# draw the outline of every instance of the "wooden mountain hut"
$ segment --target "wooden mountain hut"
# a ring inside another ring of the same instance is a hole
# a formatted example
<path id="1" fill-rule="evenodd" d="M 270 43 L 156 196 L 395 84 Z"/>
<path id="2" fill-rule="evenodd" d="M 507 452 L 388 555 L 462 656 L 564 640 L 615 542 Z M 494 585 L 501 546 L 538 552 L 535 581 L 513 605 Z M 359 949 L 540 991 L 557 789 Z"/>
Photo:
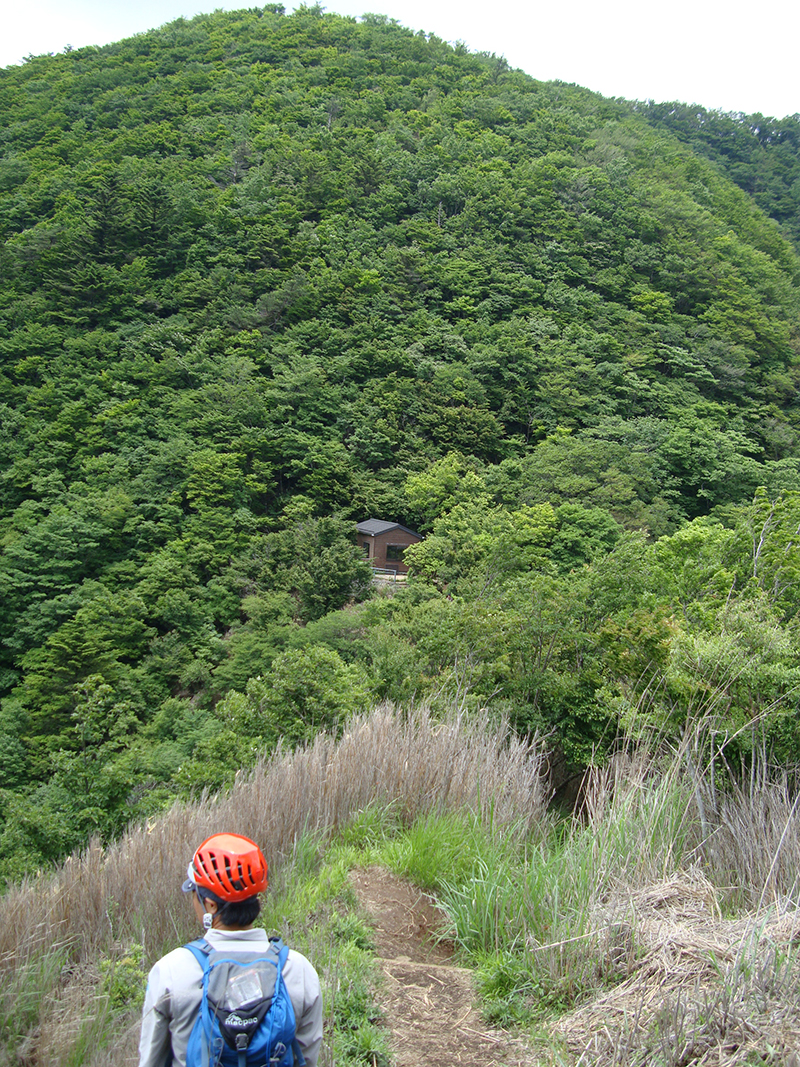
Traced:
<path id="1" fill-rule="evenodd" d="M 403 556 L 406 548 L 422 540 L 422 535 L 398 523 L 371 518 L 356 524 L 358 533 L 358 541 L 373 568 L 390 570 L 398 574 L 404 574 L 408 571 Z"/>

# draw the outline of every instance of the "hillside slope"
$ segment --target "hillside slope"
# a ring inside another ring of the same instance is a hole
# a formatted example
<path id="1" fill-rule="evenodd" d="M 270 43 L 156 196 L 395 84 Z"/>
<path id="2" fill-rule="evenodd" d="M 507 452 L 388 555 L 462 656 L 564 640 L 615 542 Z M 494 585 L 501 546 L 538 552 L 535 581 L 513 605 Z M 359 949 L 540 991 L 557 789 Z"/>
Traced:
<path id="1" fill-rule="evenodd" d="M 655 127 L 669 131 L 694 150 L 714 162 L 722 172 L 753 198 L 760 208 L 778 223 L 797 249 L 800 245 L 800 113 L 778 119 L 758 114 L 726 113 L 678 103 L 657 103 L 650 101 L 635 105 L 635 110 Z"/>
<path id="2" fill-rule="evenodd" d="M 177 792 L 224 784 L 263 742 L 303 739 L 376 698 L 410 699 L 421 692 L 513 703 L 521 727 L 556 724 L 587 750 L 610 732 L 607 693 L 632 671 L 667 661 L 667 638 L 678 628 L 632 547 L 608 568 L 616 576 L 632 566 L 642 586 L 596 575 L 590 590 L 569 578 L 633 531 L 664 537 L 713 512 L 731 525 L 760 485 L 772 495 L 798 488 L 798 258 L 776 224 L 711 164 L 619 102 L 571 86 L 539 83 L 492 56 L 474 55 L 372 15 L 358 22 L 306 7 L 287 17 L 271 6 L 180 21 L 114 45 L 37 58 L 0 72 L 0 469 L 0 635 L 1 871 L 10 874 L 62 853 L 94 831 L 113 836 L 131 816 L 157 810 Z M 368 580 L 351 524 L 371 514 L 437 532 L 417 568 L 430 584 L 406 601 L 404 631 L 382 604 L 348 622 L 329 613 L 367 595 Z M 735 565 L 719 556 L 711 570 L 745 586 L 753 573 L 740 534 Z M 519 582 L 500 610 L 481 591 L 500 574 Z M 556 637 L 530 638 L 540 602 L 557 613 Z M 434 526 L 459 499 L 461 508 L 446 531 Z M 530 596 L 531 575 L 555 585 Z M 776 685 L 791 689 L 788 665 Z"/>

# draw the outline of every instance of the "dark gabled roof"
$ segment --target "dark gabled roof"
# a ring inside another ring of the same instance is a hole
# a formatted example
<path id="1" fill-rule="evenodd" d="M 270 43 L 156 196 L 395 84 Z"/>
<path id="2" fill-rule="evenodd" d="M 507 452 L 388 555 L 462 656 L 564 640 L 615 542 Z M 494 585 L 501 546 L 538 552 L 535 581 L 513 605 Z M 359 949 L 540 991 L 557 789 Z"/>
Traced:
<path id="1" fill-rule="evenodd" d="M 417 537 L 422 537 L 417 532 L 396 522 L 392 522 L 376 519 L 367 519 L 356 524 L 358 532 L 371 536 L 374 536 L 394 530 L 402 530 Z"/>

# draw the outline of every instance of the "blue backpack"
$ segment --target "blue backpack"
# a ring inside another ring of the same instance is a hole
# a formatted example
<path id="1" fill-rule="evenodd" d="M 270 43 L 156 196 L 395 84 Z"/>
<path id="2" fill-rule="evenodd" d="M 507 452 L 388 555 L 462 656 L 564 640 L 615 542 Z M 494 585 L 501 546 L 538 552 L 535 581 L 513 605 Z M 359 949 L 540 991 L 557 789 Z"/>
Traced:
<path id="1" fill-rule="evenodd" d="M 267 950 L 226 955 L 215 949 L 203 938 L 183 946 L 192 953 L 203 969 L 203 987 L 200 1011 L 189 1038 L 186 1060 L 187 1067 L 291 1067 L 305 1063 L 295 1036 L 296 1026 L 294 1010 L 283 980 L 282 972 L 289 950 L 279 939 L 271 939 Z"/>

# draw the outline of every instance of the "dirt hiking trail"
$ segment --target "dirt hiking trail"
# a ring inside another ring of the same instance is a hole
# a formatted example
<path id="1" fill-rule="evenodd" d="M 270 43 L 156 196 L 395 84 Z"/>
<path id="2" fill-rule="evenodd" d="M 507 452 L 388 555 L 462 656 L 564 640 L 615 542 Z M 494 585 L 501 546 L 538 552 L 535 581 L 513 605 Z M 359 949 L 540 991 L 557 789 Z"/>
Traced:
<path id="1" fill-rule="evenodd" d="M 378 958 L 385 977 L 381 998 L 383 1014 L 391 1034 L 396 1067 L 530 1067 L 538 1062 L 523 1042 L 484 1024 L 476 1007 L 471 971 L 451 963 L 452 949 L 445 944 L 437 944 L 432 937 L 442 920 L 430 898 L 387 870 L 375 867 L 351 872 L 351 881 L 359 902 L 374 927 Z"/>

